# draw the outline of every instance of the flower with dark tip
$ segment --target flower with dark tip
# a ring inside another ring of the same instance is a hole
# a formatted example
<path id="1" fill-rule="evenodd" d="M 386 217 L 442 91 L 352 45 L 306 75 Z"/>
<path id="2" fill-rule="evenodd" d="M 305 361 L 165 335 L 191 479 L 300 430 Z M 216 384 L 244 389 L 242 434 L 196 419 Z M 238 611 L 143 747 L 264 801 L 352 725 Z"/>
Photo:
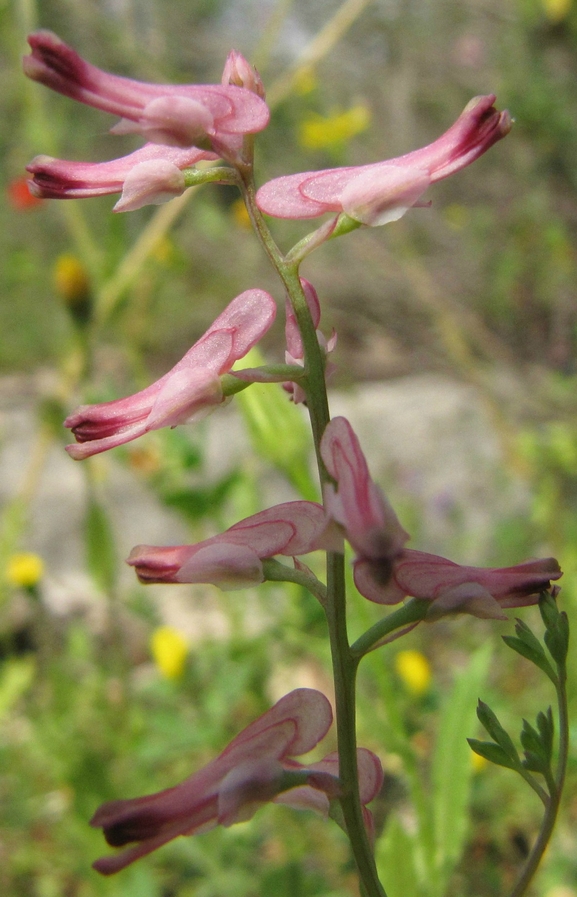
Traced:
<path id="1" fill-rule="evenodd" d="M 211 762 L 177 786 L 144 797 L 107 802 L 94 813 L 91 825 L 102 828 L 108 844 L 114 847 L 133 845 L 119 854 L 101 858 L 94 863 L 94 869 L 105 875 L 113 874 L 180 835 L 193 835 L 221 825 L 228 826 L 251 818 L 263 802 L 276 801 L 301 809 L 312 809 L 327 816 L 330 800 L 340 795 L 338 756 L 332 753 L 319 762 L 304 766 L 292 759 L 311 750 L 325 736 L 332 722 L 332 709 L 324 694 L 312 689 L 299 688 L 280 699 L 273 707 L 248 726 Z M 364 805 L 375 797 L 382 784 L 382 769 L 379 759 L 367 749 L 358 749 L 359 788 L 365 821 L 370 835 L 372 828 L 372 816 Z"/>
<path id="2" fill-rule="evenodd" d="M 474 97 L 448 131 L 431 144 L 397 158 L 368 165 L 307 172 L 281 177 L 267 182 L 258 190 L 256 200 L 261 211 L 276 218 L 303 219 L 314 218 L 328 212 L 343 213 L 361 224 L 377 226 L 397 220 L 411 207 L 418 205 L 423 194 L 429 185 L 445 178 L 470 164 L 510 131 L 511 119 L 508 111 L 500 112 L 494 108 L 495 95 Z"/>
<path id="3" fill-rule="evenodd" d="M 234 363 L 248 352 L 272 325 L 276 314 L 276 305 L 270 294 L 258 289 L 246 291 L 235 298 L 217 318 L 208 330 L 170 371 L 149 387 L 129 397 L 99 404 L 81 406 L 65 420 L 64 426 L 72 430 L 78 444 L 67 445 L 66 450 L 74 459 L 79 460 L 131 441 L 150 431 L 164 427 L 173 427 L 205 415 L 225 400 L 220 378 L 231 369 Z"/>
<path id="4" fill-rule="evenodd" d="M 121 122 L 112 129 L 115 134 L 138 133 L 151 142 L 186 148 L 195 146 L 213 151 L 224 158 L 236 159 L 243 136 L 261 131 L 268 123 L 270 114 L 266 103 L 253 91 L 231 84 L 205 85 L 163 85 L 151 84 L 107 73 L 87 62 L 52 32 L 42 29 L 28 36 L 31 53 L 23 58 L 24 71 L 27 76 L 70 98 L 121 117 Z"/>

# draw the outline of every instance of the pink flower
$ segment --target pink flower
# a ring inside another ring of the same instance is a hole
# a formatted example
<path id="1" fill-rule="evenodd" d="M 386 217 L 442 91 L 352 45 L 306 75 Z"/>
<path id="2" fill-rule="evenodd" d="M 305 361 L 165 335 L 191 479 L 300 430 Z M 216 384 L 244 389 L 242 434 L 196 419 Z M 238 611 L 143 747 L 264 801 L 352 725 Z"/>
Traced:
<path id="1" fill-rule="evenodd" d="M 396 220 L 419 201 L 428 186 L 467 166 L 508 133 L 511 127 L 509 112 L 499 112 L 493 107 L 494 95 L 472 99 L 461 115 L 447 132 L 430 145 L 397 158 L 369 165 L 308 172 L 277 178 L 263 185 L 257 193 L 257 203 L 262 211 L 274 217 L 304 219 L 317 217 L 327 212 L 345 213 L 362 224 L 376 226 Z"/>
<path id="2" fill-rule="evenodd" d="M 384 567 L 391 564 L 400 553 L 409 537 L 400 524 L 393 509 L 379 488 L 371 479 L 366 461 L 357 438 L 349 422 L 343 417 L 337 417 L 330 421 L 326 428 L 321 441 L 321 455 L 328 472 L 336 482 L 336 487 L 330 486 L 325 489 L 325 506 L 328 516 L 345 529 L 347 539 L 360 557 L 371 559 Z"/>
<path id="3" fill-rule="evenodd" d="M 256 68 L 249 63 L 239 52 L 233 49 L 229 53 L 226 60 L 221 81 L 222 85 L 235 85 L 250 90 L 264 100 L 265 96 L 265 89 L 261 78 Z"/>
<path id="4" fill-rule="evenodd" d="M 215 154 L 195 147 L 184 149 L 149 143 L 129 155 L 114 160 L 96 163 L 60 160 L 44 155 L 36 156 L 25 169 L 34 176 L 28 183 L 32 194 L 36 197 L 62 199 L 82 198 L 119 193 L 123 193 L 115 207 L 114 211 L 131 211 L 148 204 L 158 204 L 181 194 L 187 188 L 182 170 L 195 165 L 199 160 L 216 159 Z"/>
<path id="5" fill-rule="evenodd" d="M 367 464 L 354 431 L 345 418 L 335 418 L 328 424 L 321 442 L 321 454 L 328 471 L 337 483 L 325 491 L 326 514 L 344 528 L 347 539 L 355 550 L 354 579 L 356 587 L 364 597 L 379 604 L 396 604 L 408 596 L 431 601 L 428 620 L 453 612 L 465 612 L 481 617 L 505 618 L 501 609 L 536 604 L 541 591 L 547 590 L 562 574 L 557 561 L 552 558 L 531 561 L 508 568 L 479 568 L 459 565 L 447 559 L 419 551 L 403 548 L 409 537 L 400 524 L 394 511 L 370 477 Z"/>
<path id="6" fill-rule="evenodd" d="M 80 406 L 63 424 L 71 429 L 79 445 L 68 445 L 67 450 L 74 459 L 79 460 L 128 442 L 152 430 L 168 426 L 173 427 L 205 414 L 224 401 L 220 376 L 228 372 L 236 361 L 244 356 L 271 326 L 276 314 L 276 307 L 271 295 L 261 290 L 255 289 L 244 292 L 233 300 L 204 335 L 186 354 L 174 368 L 150 386 L 138 393 L 126 398 L 101 404 Z"/>
<path id="7" fill-rule="evenodd" d="M 381 568 L 378 561 L 359 559 L 355 564 L 355 583 L 360 592 L 370 600 L 383 604 L 396 604 L 408 596 L 432 601 L 432 605 L 427 617 L 431 619 L 453 612 L 464 612 L 483 618 L 507 619 L 501 609 L 537 604 L 540 593 L 550 589 L 552 581 L 559 579 L 562 574 L 558 562 L 553 558 L 539 559 L 504 568 L 482 568 L 459 565 L 442 557 L 406 548 L 395 560 L 392 568 Z"/>
<path id="8" fill-rule="evenodd" d="M 214 150 L 219 156 L 236 158 L 242 136 L 263 130 L 268 123 L 270 114 L 265 102 L 252 91 L 233 85 L 154 85 L 106 73 L 87 62 L 50 31 L 42 30 L 29 35 L 32 52 L 23 61 L 25 74 L 62 94 L 107 112 L 121 116 L 122 121 L 112 130 L 116 133 L 139 133 L 151 142 L 183 147 L 199 146 Z"/>
<path id="9" fill-rule="evenodd" d="M 139 579 L 146 583 L 211 583 L 225 590 L 255 585 L 264 581 L 262 560 L 277 555 L 294 557 L 324 547 L 326 520 L 323 508 L 314 502 L 296 501 L 278 505 L 258 513 L 239 522 L 223 533 L 196 544 L 170 547 L 138 546 L 133 549 L 127 562 L 135 568 Z"/>
<path id="10" fill-rule="evenodd" d="M 329 701 L 317 690 L 302 688 L 289 693 L 236 737 L 216 759 L 180 784 L 161 792 L 136 799 L 112 801 L 99 807 L 90 824 L 103 829 L 107 842 L 114 847 L 136 844 L 119 855 L 99 859 L 94 865 L 94 869 L 106 875 L 114 873 L 180 835 L 191 835 L 208 830 L 219 824 L 226 826 L 251 818 L 262 803 L 279 798 L 283 803 L 327 813 L 330 798 L 339 795 L 338 760 L 333 753 L 318 763 L 305 768 L 292 759 L 309 751 L 325 736 L 333 720 Z M 382 772 L 378 758 L 366 749 L 358 752 L 359 783 L 363 804 L 374 798 L 382 783 Z"/>

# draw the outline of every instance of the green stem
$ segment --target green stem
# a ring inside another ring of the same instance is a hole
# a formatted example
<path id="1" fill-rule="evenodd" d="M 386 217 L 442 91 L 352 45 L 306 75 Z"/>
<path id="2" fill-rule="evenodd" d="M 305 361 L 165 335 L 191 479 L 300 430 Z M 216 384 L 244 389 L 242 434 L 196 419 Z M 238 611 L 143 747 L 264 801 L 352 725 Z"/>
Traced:
<path id="1" fill-rule="evenodd" d="M 308 590 L 313 596 L 317 598 L 323 607 L 326 607 L 327 597 L 327 590 L 324 584 L 318 580 L 311 574 L 295 568 L 291 568 L 273 559 L 267 559 L 262 562 L 265 581 L 292 582 L 301 586 Z"/>
<path id="2" fill-rule="evenodd" d="M 353 658 L 349 647 L 346 620 L 346 603 L 344 569 L 344 555 L 329 553 L 327 557 L 327 588 L 329 598 L 326 609 L 333 667 L 337 728 L 337 742 L 339 758 L 339 773 L 343 794 L 340 801 L 347 832 L 357 867 L 359 877 L 367 897 L 387 897 L 380 882 L 372 850 L 367 836 L 359 794 L 358 779 L 356 733 L 356 675 L 359 659 Z"/>
<path id="3" fill-rule="evenodd" d="M 356 658 L 360 659 L 366 654 L 380 646 L 394 631 L 408 626 L 412 627 L 424 619 L 430 606 L 431 602 L 426 600 L 412 599 L 402 607 L 380 620 L 362 635 L 351 647 L 351 654 Z"/>
<path id="4" fill-rule="evenodd" d="M 370 897 L 387 897 L 379 880 L 373 854 L 364 823 L 358 781 L 355 706 L 356 671 L 359 659 L 351 654 L 347 633 L 344 558 L 341 554 L 327 553 L 327 595 L 324 604 L 329 630 L 335 691 L 337 737 L 339 758 L 339 774 L 343 793 L 340 802 L 349 839 L 359 875 L 362 893 Z M 304 375 L 301 384 L 305 390 L 321 485 L 331 482 L 321 457 L 320 442 L 330 418 L 325 378 L 325 357 L 320 345 L 299 276 L 299 261 L 288 259 L 281 254 L 256 204 L 254 183 L 251 168 L 239 169 L 242 192 L 250 219 L 268 257 L 283 283 L 291 302 L 298 323 L 304 350 Z"/>

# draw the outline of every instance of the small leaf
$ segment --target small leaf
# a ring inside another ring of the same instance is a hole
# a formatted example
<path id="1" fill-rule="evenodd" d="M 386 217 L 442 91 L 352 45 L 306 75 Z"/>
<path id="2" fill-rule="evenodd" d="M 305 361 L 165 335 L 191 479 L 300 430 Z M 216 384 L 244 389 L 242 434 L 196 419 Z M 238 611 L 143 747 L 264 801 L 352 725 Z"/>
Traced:
<path id="1" fill-rule="evenodd" d="M 512 768 L 517 768 L 521 762 L 516 748 L 511 738 L 502 726 L 494 712 L 483 701 L 479 700 L 477 711 L 477 715 L 481 723 L 488 733 L 502 749 L 507 757 L 515 764 Z"/>
<path id="2" fill-rule="evenodd" d="M 542 742 L 541 736 L 528 721 L 524 718 L 520 738 L 525 754 L 531 753 L 541 758 L 542 762 L 547 764 L 547 754 L 546 749 Z"/>
<path id="3" fill-rule="evenodd" d="M 547 630 L 544 637 L 545 643 L 551 655 L 555 661 L 560 667 L 564 667 L 566 662 L 568 650 L 568 624 L 561 624 L 554 630 Z"/>
<path id="4" fill-rule="evenodd" d="M 546 754 L 548 762 L 551 762 L 553 748 L 554 726 L 552 710 L 550 706 L 549 706 L 546 713 L 539 712 L 537 716 L 537 725 Z"/>
<path id="5" fill-rule="evenodd" d="M 475 739 L 469 738 L 467 740 L 472 750 L 480 756 L 497 765 L 517 771 L 520 765 L 520 759 L 516 764 L 499 745 L 492 742 L 486 742 Z"/>
<path id="6" fill-rule="evenodd" d="M 559 615 L 559 611 L 555 599 L 548 593 L 541 593 L 539 601 L 539 608 L 543 622 L 547 630 L 553 631 L 556 629 L 556 625 Z"/>
<path id="7" fill-rule="evenodd" d="M 529 771 L 542 773 L 544 776 L 549 769 L 549 764 L 545 762 L 541 756 L 531 751 L 524 751 L 525 758 L 522 762 L 523 768 Z"/>

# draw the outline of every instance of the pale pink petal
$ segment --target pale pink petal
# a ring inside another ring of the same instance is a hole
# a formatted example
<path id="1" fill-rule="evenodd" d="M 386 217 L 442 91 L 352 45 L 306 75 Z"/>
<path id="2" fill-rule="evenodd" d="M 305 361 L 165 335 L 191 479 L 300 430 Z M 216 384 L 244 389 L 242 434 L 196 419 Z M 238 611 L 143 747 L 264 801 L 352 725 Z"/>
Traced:
<path id="1" fill-rule="evenodd" d="M 257 193 L 257 203 L 262 211 L 274 217 L 304 219 L 316 217 L 328 212 L 337 213 L 343 212 L 362 223 L 375 226 L 397 219 L 409 208 L 417 203 L 427 186 L 467 166 L 508 133 L 511 127 L 511 120 L 508 112 L 499 112 L 493 108 L 494 95 L 473 99 L 450 129 L 430 145 L 389 161 L 363 166 L 308 172 L 277 178 L 263 185 Z"/>

